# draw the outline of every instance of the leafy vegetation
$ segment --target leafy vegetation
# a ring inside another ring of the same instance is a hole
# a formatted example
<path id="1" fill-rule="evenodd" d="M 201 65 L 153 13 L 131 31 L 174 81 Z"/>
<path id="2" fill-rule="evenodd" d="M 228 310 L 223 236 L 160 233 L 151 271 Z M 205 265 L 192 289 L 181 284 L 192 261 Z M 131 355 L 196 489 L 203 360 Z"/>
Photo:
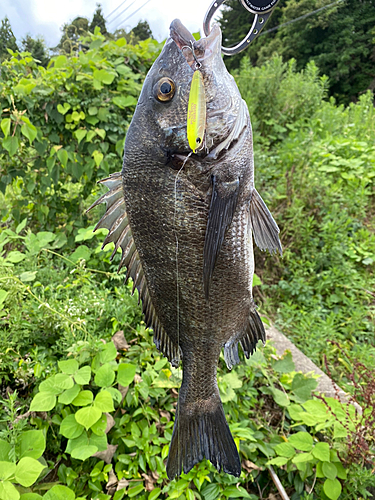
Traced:
<path id="1" fill-rule="evenodd" d="M 45 69 L 37 64 L 28 53 L 14 54 L 2 64 L 0 87 L 0 158 L 2 169 L 0 263 L 0 500 L 164 499 L 210 500 L 240 498 L 261 499 L 277 492 L 270 479 L 270 467 L 274 469 L 292 500 L 335 500 L 369 498 L 375 480 L 371 468 L 375 458 L 374 385 L 374 271 L 375 257 L 374 212 L 375 116 L 370 92 L 346 108 L 327 100 L 327 80 L 312 62 L 298 73 L 295 62 L 284 63 L 278 56 L 256 69 L 244 61 L 235 76 L 252 115 L 255 142 L 256 184 L 281 228 L 284 256 L 281 260 L 256 251 L 258 282 L 255 291 L 261 314 L 275 321 L 298 346 L 350 392 L 350 403 L 342 404 L 334 399 L 313 397 L 316 379 L 296 372 L 289 352 L 279 360 L 270 344 L 229 372 L 221 358 L 217 375 L 225 412 L 243 462 L 240 479 L 219 473 L 205 460 L 178 480 L 167 481 L 164 465 L 172 433 L 181 369 L 173 369 L 155 348 L 150 330 L 145 329 L 137 297 L 131 295 L 132 284 L 124 285 L 124 276 L 116 274 L 119 256 L 110 261 L 111 250 L 101 250 L 105 231 L 92 232 L 99 214 L 83 215 L 100 190 L 95 181 L 120 168 L 124 137 L 145 75 L 160 47 L 150 39 L 134 46 L 123 40 L 106 40 L 98 30 L 83 41 L 89 49 L 74 56 L 55 56 Z"/>

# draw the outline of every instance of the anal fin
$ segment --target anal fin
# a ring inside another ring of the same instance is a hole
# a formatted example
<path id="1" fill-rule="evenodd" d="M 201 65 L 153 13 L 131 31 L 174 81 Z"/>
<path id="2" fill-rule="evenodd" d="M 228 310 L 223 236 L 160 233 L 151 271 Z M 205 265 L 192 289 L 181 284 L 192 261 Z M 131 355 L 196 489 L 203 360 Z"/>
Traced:
<path id="1" fill-rule="evenodd" d="M 269 210 L 258 192 L 254 188 L 250 203 L 250 215 L 254 239 L 257 246 L 263 251 L 268 249 L 271 254 L 279 252 L 282 256 L 282 249 L 279 237 L 279 229 Z"/>
<path id="2" fill-rule="evenodd" d="M 257 343 L 260 339 L 264 344 L 266 336 L 263 324 L 254 306 L 254 309 L 250 311 L 248 322 L 245 329 L 242 333 L 234 335 L 224 346 L 224 358 L 229 370 L 231 368 L 240 362 L 238 351 L 238 344 L 240 343 L 244 353 L 247 359 L 255 351 Z"/>

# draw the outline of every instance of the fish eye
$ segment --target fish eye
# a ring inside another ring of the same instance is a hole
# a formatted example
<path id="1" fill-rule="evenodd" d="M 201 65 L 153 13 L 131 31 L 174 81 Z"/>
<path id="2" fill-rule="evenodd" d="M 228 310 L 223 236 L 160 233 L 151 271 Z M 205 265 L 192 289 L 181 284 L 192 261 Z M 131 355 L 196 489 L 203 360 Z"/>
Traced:
<path id="1" fill-rule="evenodd" d="M 157 100 L 161 102 L 166 102 L 170 101 L 173 97 L 175 92 L 175 86 L 174 81 L 167 77 L 162 77 L 157 83 L 154 88 L 154 94 Z"/>

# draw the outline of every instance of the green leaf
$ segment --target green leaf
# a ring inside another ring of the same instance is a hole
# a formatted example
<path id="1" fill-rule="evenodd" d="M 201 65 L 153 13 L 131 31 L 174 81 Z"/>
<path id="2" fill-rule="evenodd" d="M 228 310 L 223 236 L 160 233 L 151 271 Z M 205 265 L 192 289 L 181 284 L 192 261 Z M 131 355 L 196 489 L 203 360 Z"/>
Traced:
<path id="1" fill-rule="evenodd" d="M 37 271 L 26 271 L 22 273 L 21 273 L 19 277 L 21 281 L 26 282 L 30 282 L 35 280 L 36 278 Z"/>
<path id="2" fill-rule="evenodd" d="M 39 391 L 42 392 L 47 393 L 51 395 L 56 395 L 60 394 L 63 390 L 55 385 L 55 376 L 51 376 L 42 382 L 39 386 Z"/>
<path id="3" fill-rule="evenodd" d="M 40 430 L 30 430 L 28 431 L 23 431 L 20 438 L 20 447 L 19 454 L 20 458 L 26 457 L 30 457 L 34 459 L 37 459 L 41 457 L 46 447 L 46 441 L 43 432 Z"/>
<path id="4" fill-rule="evenodd" d="M 8 292 L 4 290 L 0 289 L 0 307 L 6 299 L 9 293 L 10 292 Z"/>
<path id="5" fill-rule="evenodd" d="M 89 440 L 89 444 L 97 447 L 98 451 L 103 451 L 107 450 L 108 446 L 107 438 L 106 434 L 100 436 L 93 434 L 92 433 Z"/>
<path id="6" fill-rule="evenodd" d="M 54 379 L 54 383 L 56 387 L 62 390 L 65 390 L 70 389 L 74 386 L 74 382 L 72 377 L 66 374 L 61 374 L 59 373 L 55 375 Z"/>
<path id="7" fill-rule="evenodd" d="M 89 384 L 91 377 L 91 370 L 90 366 L 84 366 L 78 370 L 74 375 L 74 379 L 76 383 L 81 385 L 85 385 Z"/>
<path id="8" fill-rule="evenodd" d="M 225 497 L 236 498 L 252 498 L 252 497 L 243 487 L 239 486 L 230 485 L 225 488 L 222 493 Z"/>
<path id="9" fill-rule="evenodd" d="M 67 360 L 59 361 L 58 363 L 59 369 L 65 374 L 72 375 L 78 370 L 79 366 L 78 362 L 74 359 L 69 359 L 71 360 Z"/>
<path id="10" fill-rule="evenodd" d="M 140 484 L 132 488 L 129 488 L 128 491 L 128 497 L 131 498 L 139 494 L 144 491 L 144 485 L 142 484 Z"/>
<path id="11" fill-rule="evenodd" d="M 73 491 L 69 488 L 65 486 L 60 485 L 56 485 L 51 488 L 51 489 L 47 491 L 43 497 L 43 500 L 75 500 L 75 495 Z"/>
<path id="12" fill-rule="evenodd" d="M 107 419 L 106 415 L 103 414 L 97 422 L 93 425 L 91 427 L 92 432 L 97 435 L 100 436 L 104 435 L 107 427 Z"/>
<path id="13" fill-rule="evenodd" d="M 117 382 L 121 385 L 125 387 L 129 385 L 133 382 L 136 371 L 136 365 L 125 363 L 121 363 L 118 368 L 117 378 Z"/>
<path id="14" fill-rule="evenodd" d="M 93 73 L 94 78 L 104 84 L 109 85 L 111 84 L 116 76 L 116 72 L 109 72 L 104 69 L 99 70 L 95 69 Z"/>
<path id="15" fill-rule="evenodd" d="M 74 133 L 74 134 L 78 140 L 78 143 L 80 143 L 85 137 L 87 133 L 87 130 L 85 129 L 77 129 Z"/>
<path id="16" fill-rule="evenodd" d="M 97 447 L 93 445 L 85 445 L 87 446 L 82 446 L 75 448 L 74 449 L 71 454 L 72 458 L 73 458 L 84 461 L 85 460 L 92 456 L 92 455 L 98 451 Z"/>
<path id="17" fill-rule="evenodd" d="M 4 440 L 0 440 L 0 461 L 9 461 L 9 452 L 11 451 L 12 447 L 8 442 Z"/>
<path id="18" fill-rule="evenodd" d="M 117 351 L 115 346 L 113 342 L 111 341 L 104 345 L 102 350 L 100 351 L 99 355 L 99 359 L 102 364 L 104 364 L 114 360 L 115 359 L 117 355 Z"/>
<path id="19" fill-rule="evenodd" d="M 65 167 L 66 167 L 68 160 L 68 154 L 66 150 L 64 149 L 59 149 L 57 152 L 57 156 L 61 164 Z"/>
<path id="20" fill-rule="evenodd" d="M 299 453 L 292 459 L 292 463 L 296 464 L 311 461 L 315 460 L 314 459 L 313 455 L 310 453 Z"/>
<path id="21" fill-rule="evenodd" d="M 96 384 L 100 387 L 106 387 L 111 386 L 115 379 L 115 373 L 112 366 L 108 363 L 104 364 L 106 365 L 101 366 L 97 372 L 96 373 L 94 380 Z"/>
<path id="22" fill-rule="evenodd" d="M 114 104 L 122 109 L 126 108 L 127 107 L 134 106 L 138 103 L 137 102 L 136 98 L 132 96 L 117 96 L 112 99 L 112 101 Z"/>
<path id="23" fill-rule="evenodd" d="M 284 407 L 287 407 L 290 403 L 289 396 L 288 398 L 287 394 L 280 390 L 275 388 L 271 388 L 271 390 L 273 397 L 277 405 Z"/>
<path id="24" fill-rule="evenodd" d="M 288 442 L 297 449 L 303 451 L 311 451 L 313 447 L 313 439 L 311 435 L 307 432 L 302 432 L 302 431 L 295 434 L 290 435 L 288 439 Z"/>
<path id="25" fill-rule="evenodd" d="M 288 458 L 280 456 L 278 457 L 277 457 L 268 461 L 267 464 L 270 465 L 275 465 L 279 467 L 280 467 L 288 463 Z"/>
<path id="26" fill-rule="evenodd" d="M 319 460 L 321 461 L 325 461 L 329 462 L 330 460 L 330 452 L 329 445 L 328 443 L 318 442 L 315 446 L 312 451 L 313 456 Z"/>
<path id="27" fill-rule="evenodd" d="M 341 462 L 335 462 L 335 464 L 337 471 L 337 477 L 345 480 L 347 477 L 347 473 Z"/>
<path id="28" fill-rule="evenodd" d="M 83 259 L 87 261 L 90 258 L 91 254 L 91 250 L 85 245 L 81 245 L 71 254 L 70 258 L 72 261 L 77 262 Z"/>
<path id="29" fill-rule="evenodd" d="M 3 139 L 3 143 L 2 144 L 5 150 L 6 149 L 8 151 L 10 156 L 13 156 L 16 152 L 19 146 L 19 142 L 17 137 L 15 136 L 10 136 L 12 137 L 7 137 Z"/>
<path id="30" fill-rule="evenodd" d="M 330 462 L 323 462 L 322 467 L 322 471 L 325 477 L 331 480 L 333 480 L 336 478 L 337 474 L 337 469 L 335 464 Z"/>
<path id="31" fill-rule="evenodd" d="M 294 364 L 291 352 L 286 352 L 288 353 L 284 355 L 282 359 L 275 361 L 272 367 L 276 372 L 281 373 L 289 373 L 293 371 L 295 371 L 295 364 Z"/>
<path id="32" fill-rule="evenodd" d="M 258 286 L 262 285 L 262 282 L 258 276 L 254 273 L 253 276 L 253 286 Z"/>
<path id="33" fill-rule="evenodd" d="M 329 479 L 329 478 L 324 482 L 323 487 L 324 492 L 330 500 L 337 500 L 339 497 L 341 493 L 342 489 L 341 483 L 336 479 Z"/>
<path id="34" fill-rule="evenodd" d="M 67 58 L 65 55 L 61 55 L 55 58 L 51 58 L 54 63 L 54 67 L 58 69 L 61 69 L 66 67 L 67 63 Z"/>
<path id="35" fill-rule="evenodd" d="M 30 123 L 24 123 L 21 128 L 21 131 L 24 136 L 28 138 L 30 145 L 33 142 L 37 135 L 37 130 L 35 126 Z"/>
<path id="36" fill-rule="evenodd" d="M 161 488 L 154 488 L 150 493 L 148 497 L 148 500 L 155 500 L 159 497 L 161 492 Z"/>
<path id="37" fill-rule="evenodd" d="M 27 217 L 25 217 L 17 227 L 16 229 L 16 233 L 19 234 L 20 234 L 21 231 L 26 227 L 27 221 Z"/>
<path id="38" fill-rule="evenodd" d="M 293 379 L 292 386 L 292 390 L 302 403 L 311 397 L 311 393 L 317 386 L 317 379 L 307 377 L 300 373 L 297 373 Z"/>
<path id="39" fill-rule="evenodd" d="M 113 399 L 112 398 L 111 394 L 107 391 L 103 391 L 99 392 L 96 397 L 93 405 L 103 412 L 109 412 L 114 411 Z"/>
<path id="40" fill-rule="evenodd" d="M 86 431 L 88 429 L 98 421 L 102 414 L 102 412 L 97 408 L 93 406 L 89 406 L 89 407 L 82 408 L 76 412 L 75 416 L 78 423 L 82 425 L 86 428 Z"/>
<path id="41" fill-rule="evenodd" d="M 71 107 L 70 104 L 66 103 L 62 104 L 64 105 L 58 104 L 57 107 L 58 112 L 62 114 L 63 115 L 65 115 Z"/>
<path id="42" fill-rule="evenodd" d="M 281 443 L 276 446 L 275 449 L 276 453 L 281 456 L 284 457 L 290 458 L 294 456 L 295 454 L 295 449 L 290 443 L 284 442 L 286 443 Z"/>
<path id="43" fill-rule="evenodd" d="M 204 500 L 216 500 L 220 497 L 221 489 L 218 483 L 212 483 L 211 484 L 207 484 L 202 488 L 201 493 L 203 494 Z"/>
<path id="44" fill-rule="evenodd" d="M 43 497 L 36 493 L 25 493 L 21 495 L 20 500 L 44 500 L 41 498 Z"/>
<path id="45" fill-rule="evenodd" d="M 346 438 L 348 435 L 348 430 L 339 422 L 335 421 L 334 426 L 334 433 L 333 435 L 335 439 L 340 438 Z"/>
<path id="46" fill-rule="evenodd" d="M 8 136 L 10 132 L 10 128 L 11 122 L 10 118 L 5 118 L 1 121 L 1 125 L 0 125 L 4 135 L 4 137 L 6 137 Z"/>
<path id="47" fill-rule="evenodd" d="M 96 166 L 98 167 L 102 161 L 104 156 L 103 155 L 102 153 L 96 150 L 92 153 Z"/>
<path id="48" fill-rule="evenodd" d="M 33 399 L 30 406 L 30 411 L 49 411 L 53 409 L 55 407 L 56 403 L 56 396 L 50 394 L 45 392 L 39 392 Z"/>
<path id="49" fill-rule="evenodd" d="M 64 418 L 65 419 L 61 422 L 60 429 L 60 433 L 65 437 L 69 439 L 75 439 L 79 437 L 83 433 L 84 427 L 76 421 L 75 414 L 71 414 Z"/>
<path id="50" fill-rule="evenodd" d="M 78 395 L 81 389 L 81 386 L 77 384 L 76 383 L 73 387 L 63 392 L 58 398 L 58 402 L 67 405 L 72 403 L 73 401 Z"/>
<path id="51" fill-rule="evenodd" d="M 0 482 L 0 499 L 3 500 L 19 500 L 20 496 L 19 492 L 17 490 L 12 483 L 8 481 L 3 481 L 5 482 Z"/>
<path id="52" fill-rule="evenodd" d="M 16 465 L 12 462 L 5 461 L 1 461 L 0 464 L 0 480 L 6 480 L 14 475 L 16 469 Z"/>
<path id="53" fill-rule="evenodd" d="M 15 478 L 18 483 L 25 487 L 29 487 L 36 482 L 41 473 L 45 466 L 33 458 L 29 457 L 24 457 L 18 462 L 15 473 Z"/>
<path id="54" fill-rule="evenodd" d="M 93 393 L 89 390 L 82 390 L 72 402 L 73 405 L 78 406 L 86 406 L 91 404 L 93 400 Z"/>
<path id="55" fill-rule="evenodd" d="M 18 263 L 25 259 L 26 255 L 24 253 L 17 251 L 12 251 L 7 255 L 6 260 L 13 263 Z"/>

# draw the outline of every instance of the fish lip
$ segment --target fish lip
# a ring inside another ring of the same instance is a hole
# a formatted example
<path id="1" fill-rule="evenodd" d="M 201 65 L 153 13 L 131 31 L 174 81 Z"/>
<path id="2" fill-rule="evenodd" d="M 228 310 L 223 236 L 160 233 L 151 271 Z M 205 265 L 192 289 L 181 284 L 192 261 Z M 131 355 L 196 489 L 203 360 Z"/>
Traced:
<path id="1" fill-rule="evenodd" d="M 201 63 L 221 52 L 221 30 L 218 24 L 214 24 L 209 35 L 198 40 L 196 40 L 187 28 L 183 25 L 179 19 L 175 19 L 170 26 L 170 38 L 174 41 L 185 57 L 189 65 L 192 66 L 195 61 Z"/>

